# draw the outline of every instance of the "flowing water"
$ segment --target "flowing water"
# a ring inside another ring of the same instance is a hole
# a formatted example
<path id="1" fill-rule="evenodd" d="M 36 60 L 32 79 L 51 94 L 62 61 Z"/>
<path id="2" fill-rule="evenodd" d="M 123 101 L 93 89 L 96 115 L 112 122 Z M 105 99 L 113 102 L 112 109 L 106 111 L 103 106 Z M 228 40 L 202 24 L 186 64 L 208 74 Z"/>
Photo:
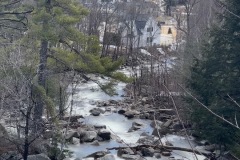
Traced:
<path id="1" fill-rule="evenodd" d="M 140 136 L 143 132 L 147 133 L 151 135 L 153 128 L 150 127 L 150 120 L 142 120 L 138 119 L 130 120 L 119 114 L 111 112 L 107 112 L 98 116 L 91 116 L 89 111 L 93 108 L 97 107 L 96 101 L 116 100 L 120 100 L 124 99 L 120 96 L 124 94 L 123 88 L 125 87 L 125 83 L 117 83 L 116 89 L 117 95 L 111 97 L 100 90 L 99 86 L 93 82 L 88 82 L 77 86 L 75 92 L 77 93 L 72 97 L 70 97 L 69 104 L 71 99 L 73 99 L 74 103 L 72 110 L 72 115 L 79 114 L 85 117 L 82 121 L 87 124 L 100 125 L 105 125 L 112 133 L 116 138 L 108 142 L 100 142 L 100 146 L 96 146 L 89 143 L 80 144 L 76 145 L 68 145 L 68 149 L 73 152 L 73 156 L 71 159 L 87 157 L 86 156 L 97 151 L 103 151 L 107 148 L 123 146 L 136 144 L 136 143 Z M 181 147 L 190 148 L 189 143 L 185 137 L 174 135 L 168 135 L 162 138 L 162 142 L 168 141 L 175 146 Z M 197 159 L 192 153 L 180 151 L 173 151 L 171 157 L 181 160 L 204 160 L 205 156 L 197 156 Z M 143 127 L 139 130 L 132 132 L 128 132 L 129 129 L 134 121 L 137 121 L 143 124 Z M 115 158 L 120 160 L 122 159 L 116 156 L 116 151 L 111 151 Z M 104 82 L 107 80 L 100 77 L 96 77 L 99 81 Z M 193 140 L 191 140 L 191 144 L 194 148 L 196 146 Z M 162 156 L 161 160 L 165 160 L 170 159 Z M 157 158 L 147 158 L 145 159 L 152 160 Z M 123 71 L 127 73 L 127 70 Z"/>

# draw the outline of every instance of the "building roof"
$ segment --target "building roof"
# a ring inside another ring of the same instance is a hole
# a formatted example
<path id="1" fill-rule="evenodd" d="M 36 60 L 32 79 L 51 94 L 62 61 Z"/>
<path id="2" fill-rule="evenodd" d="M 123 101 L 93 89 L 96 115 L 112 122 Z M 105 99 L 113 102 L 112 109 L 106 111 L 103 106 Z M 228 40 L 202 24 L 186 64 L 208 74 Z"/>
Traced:
<path id="1" fill-rule="evenodd" d="M 138 34 L 142 34 L 141 30 L 145 28 L 146 24 L 147 21 L 137 21 L 136 19 L 135 23 L 137 31 Z"/>

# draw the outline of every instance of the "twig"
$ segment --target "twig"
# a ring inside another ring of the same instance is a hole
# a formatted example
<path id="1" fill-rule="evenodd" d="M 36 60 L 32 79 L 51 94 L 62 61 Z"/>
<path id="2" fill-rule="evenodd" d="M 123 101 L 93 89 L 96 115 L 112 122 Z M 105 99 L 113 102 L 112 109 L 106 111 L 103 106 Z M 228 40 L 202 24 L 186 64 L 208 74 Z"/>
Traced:
<path id="1" fill-rule="evenodd" d="M 178 83 L 179 86 L 191 97 L 203 107 L 213 115 L 216 117 L 217 117 L 222 120 L 234 127 L 238 129 L 240 129 L 239 126 L 238 126 L 227 120 L 223 117 L 219 115 L 214 112 L 201 102 L 189 92 L 181 85 Z"/>

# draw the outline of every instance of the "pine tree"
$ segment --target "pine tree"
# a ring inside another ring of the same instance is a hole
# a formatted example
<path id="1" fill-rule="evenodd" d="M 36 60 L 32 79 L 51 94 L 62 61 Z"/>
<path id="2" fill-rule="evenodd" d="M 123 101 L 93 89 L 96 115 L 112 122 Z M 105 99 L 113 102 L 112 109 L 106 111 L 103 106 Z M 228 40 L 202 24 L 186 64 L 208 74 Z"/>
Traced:
<path id="1" fill-rule="evenodd" d="M 231 99 L 231 98 L 240 103 L 240 61 L 240 18 L 234 15 L 240 15 L 240 0 L 232 0 L 230 1 L 226 1 L 224 4 L 227 9 L 223 14 L 219 14 L 219 23 L 211 28 L 208 40 L 204 42 L 202 49 L 202 60 L 196 60 L 191 70 L 191 80 L 188 81 L 188 85 L 194 95 L 214 112 L 236 125 L 236 120 L 240 121 L 240 109 Z M 212 142 L 225 146 L 239 142 L 239 130 L 231 126 L 219 118 L 215 117 L 194 101 L 192 99 L 189 104 L 192 106 L 192 118 L 195 123 L 195 128 L 202 137 L 208 139 Z"/>
<path id="2" fill-rule="evenodd" d="M 36 3 L 36 7 L 32 15 L 32 23 L 24 41 L 31 45 L 33 49 L 40 48 L 39 53 L 39 66 L 37 74 L 38 75 L 37 84 L 42 94 L 42 89 L 46 89 L 46 82 L 49 77 L 48 72 L 55 72 L 59 73 L 71 71 L 77 72 L 81 77 L 86 78 L 85 74 L 90 73 L 98 73 L 113 77 L 120 76 L 117 74 L 113 73 L 119 66 L 122 62 L 121 60 L 113 62 L 109 57 L 100 57 L 100 47 L 97 38 L 93 36 L 87 36 L 80 32 L 76 26 L 80 22 L 82 18 L 88 14 L 88 11 L 80 5 L 78 1 L 72 0 L 38 0 Z M 36 125 L 41 123 L 44 107 L 44 105 L 47 105 L 43 98 L 46 97 L 44 93 L 37 102 L 34 112 L 34 121 Z"/>

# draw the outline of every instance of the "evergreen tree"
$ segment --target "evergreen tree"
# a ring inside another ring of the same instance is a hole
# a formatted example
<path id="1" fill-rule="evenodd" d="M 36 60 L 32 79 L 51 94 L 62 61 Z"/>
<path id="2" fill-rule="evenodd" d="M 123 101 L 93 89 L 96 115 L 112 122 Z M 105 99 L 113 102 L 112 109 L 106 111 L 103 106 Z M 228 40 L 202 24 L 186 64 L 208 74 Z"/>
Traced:
<path id="1" fill-rule="evenodd" d="M 80 5 L 78 1 L 72 0 L 38 0 L 36 3 L 36 7 L 32 15 L 32 21 L 25 43 L 32 45 L 32 49 L 40 48 L 39 53 L 39 66 L 37 74 L 37 87 L 41 98 L 38 99 L 34 112 L 34 120 L 36 127 L 40 127 L 36 124 L 41 124 L 41 119 L 43 115 L 44 105 L 53 104 L 43 99 L 47 97 L 42 91 L 46 92 L 46 82 L 50 75 L 48 73 L 52 72 L 59 73 L 70 71 L 76 72 L 84 78 L 86 78 L 85 74 L 90 73 L 98 73 L 113 77 L 120 78 L 119 74 L 113 73 L 119 66 L 122 62 L 121 60 L 114 62 L 109 58 L 100 56 L 100 48 L 98 40 L 93 36 L 86 36 L 82 33 L 76 27 L 83 17 L 87 15 L 88 11 Z"/>
<path id="2" fill-rule="evenodd" d="M 209 39 L 203 44 L 202 51 L 202 60 L 196 60 L 191 70 L 191 80 L 188 81 L 188 85 L 194 95 L 214 112 L 236 125 L 236 120 L 240 122 L 240 109 L 231 99 L 231 98 L 240 103 L 240 46 L 240 19 L 233 14 L 240 15 L 240 1 L 238 0 L 225 1 L 225 3 L 227 10 L 223 13 L 219 15 L 219 24 L 214 26 L 209 33 Z M 214 116 L 205 109 L 203 108 L 193 100 L 189 101 L 192 108 L 192 118 L 195 123 L 195 128 L 202 137 L 207 139 L 214 143 L 216 143 L 226 147 L 231 144 L 234 144 L 239 141 L 239 129 L 233 127 L 222 120 Z"/>

